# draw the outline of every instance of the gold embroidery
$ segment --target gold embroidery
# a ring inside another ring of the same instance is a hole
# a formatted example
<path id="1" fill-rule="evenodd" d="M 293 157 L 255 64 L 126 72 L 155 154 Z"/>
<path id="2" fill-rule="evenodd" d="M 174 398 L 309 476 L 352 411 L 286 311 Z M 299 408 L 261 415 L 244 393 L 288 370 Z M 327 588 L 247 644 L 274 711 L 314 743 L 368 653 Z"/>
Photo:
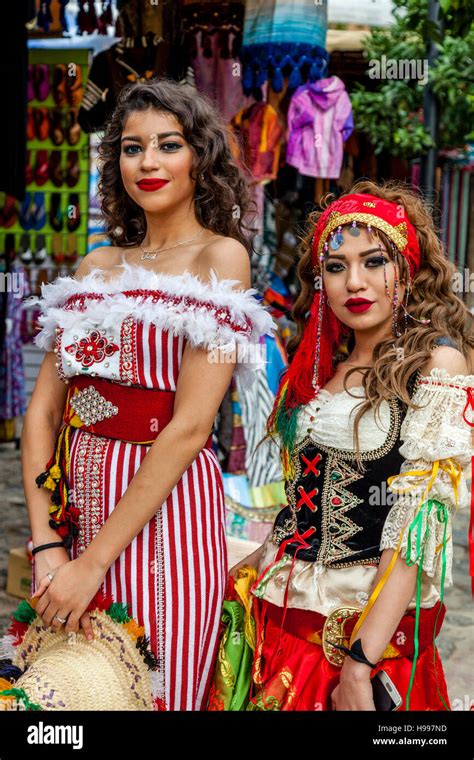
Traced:
<path id="1" fill-rule="evenodd" d="M 332 646 L 332 643 L 345 646 L 349 646 L 350 635 L 345 634 L 344 630 L 346 622 L 356 616 L 359 617 L 361 610 L 351 607 L 338 607 L 331 612 L 327 617 L 324 624 L 322 636 L 324 654 L 327 660 L 332 664 L 338 667 L 342 667 L 346 656 L 344 652 Z"/>
<path id="2" fill-rule="evenodd" d="M 314 446 L 328 455 L 326 465 L 325 480 L 322 496 L 322 541 L 316 559 L 324 564 L 332 564 L 339 558 L 354 556 L 357 552 L 341 546 L 341 542 L 360 530 L 344 513 L 357 503 L 355 495 L 350 503 L 346 498 L 335 516 L 331 516 L 331 508 L 328 502 L 329 480 L 333 471 L 339 471 L 345 485 L 364 476 L 359 471 L 352 469 L 346 460 L 354 461 L 355 451 L 348 449 L 339 449 L 320 443 L 315 443 L 308 434 L 294 447 L 292 455 L 295 476 L 284 485 L 291 515 L 282 525 L 274 528 L 271 541 L 278 546 L 283 539 L 292 535 L 297 528 L 296 503 L 296 484 L 301 476 L 301 467 L 300 452 L 309 445 Z M 385 455 L 393 448 L 400 429 L 401 417 L 399 402 L 397 398 L 388 399 L 390 414 L 389 431 L 385 441 L 376 449 L 360 452 L 362 461 L 374 461 Z M 379 563 L 380 557 L 376 556 L 337 564 L 338 567 L 348 567 L 361 564 Z M 334 524 L 338 530 L 334 532 L 335 546 L 331 546 L 334 540 L 328 529 Z"/>
<path id="3" fill-rule="evenodd" d="M 331 232 L 338 227 L 353 221 L 357 221 L 368 224 L 384 232 L 402 253 L 406 247 L 408 243 L 406 225 L 404 230 L 403 222 L 395 227 L 385 220 L 373 214 L 367 213 L 353 213 L 341 214 L 340 212 L 334 211 L 329 215 L 328 222 L 322 233 L 318 243 L 318 249 L 317 253 L 319 257 L 323 251 L 324 245 Z M 319 271 L 319 266 L 314 266 L 313 271 Z"/>

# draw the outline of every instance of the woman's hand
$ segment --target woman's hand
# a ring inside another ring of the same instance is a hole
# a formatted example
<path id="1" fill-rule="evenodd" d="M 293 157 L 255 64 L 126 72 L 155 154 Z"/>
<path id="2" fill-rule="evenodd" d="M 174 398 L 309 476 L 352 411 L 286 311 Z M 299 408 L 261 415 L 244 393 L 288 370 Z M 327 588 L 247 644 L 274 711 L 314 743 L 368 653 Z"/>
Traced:
<path id="1" fill-rule="evenodd" d="M 369 667 L 365 664 L 356 662 L 347 656 L 341 671 L 340 682 L 332 692 L 331 697 L 333 710 L 340 711 L 375 711 L 372 688 L 370 677 L 371 671 Z"/>
<path id="2" fill-rule="evenodd" d="M 240 568 L 246 566 L 252 566 L 258 571 L 260 557 L 263 552 L 263 545 L 258 548 L 258 549 L 235 565 L 229 570 L 229 575 L 235 578 L 235 575 Z"/>
<path id="3" fill-rule="evenodd" d="M 52 571 L 54 576 L 52 581 L 46 576 L 42 577 L 38 588 L 32 596 L 38 599 L 34 609 L 42 618 L 46 624 L 56 631 L 63 625 L 66 632 L 78 632 L 80 623 L 88 639 L 93 639 L 93 633 L 90 621 L 89 614 L 85 612 L 91 600 L 99 590 L 106 573 L 102 568 L 82 556 L 64 564 Z M 54 617 L 68 618 L 64 625 Z"/>
<path id="4" fill-rule="evenodd" d="M 70 562 L 70 558 L 66 549 L 61 547 L 53 547 L 39 552 L 33 556 L 35 581 L 35 587 L 34 591 L 37 591 L 39 587 L 41 579 L 49 572 L 54 572 L 55 569 L 64 564 Z M 49 583 L 49 578 L 45 580 Z"/>

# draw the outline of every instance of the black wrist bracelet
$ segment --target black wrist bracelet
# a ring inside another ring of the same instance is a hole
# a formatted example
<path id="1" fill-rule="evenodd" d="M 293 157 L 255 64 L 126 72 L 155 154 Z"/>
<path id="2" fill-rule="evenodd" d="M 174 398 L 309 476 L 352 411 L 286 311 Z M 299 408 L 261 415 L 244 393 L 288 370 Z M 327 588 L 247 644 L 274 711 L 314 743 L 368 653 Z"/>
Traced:
<path id="1" fill-rule="evenodd" d="M 372 669 L 376 668 L 376 664 L 370 662 L 365 655 L 363 651 L 361 640 L 359 638 L 353 643 L 351 649 L 343 645 L 339 645 L 331 642 L 329 642 L 332 646 L 345 652 L 352 659 L 356 661 L 368 665 Z"/>
<path id="2" fill-rule="evenodd" d="M 64 547 L 64 542 L 62 541 L 60 542 L 55 542 L 49 543 L 35 547 L 32 551 L 32 552 L 33 557 L 36 553 L 45 549 L 56 547 Z"/>

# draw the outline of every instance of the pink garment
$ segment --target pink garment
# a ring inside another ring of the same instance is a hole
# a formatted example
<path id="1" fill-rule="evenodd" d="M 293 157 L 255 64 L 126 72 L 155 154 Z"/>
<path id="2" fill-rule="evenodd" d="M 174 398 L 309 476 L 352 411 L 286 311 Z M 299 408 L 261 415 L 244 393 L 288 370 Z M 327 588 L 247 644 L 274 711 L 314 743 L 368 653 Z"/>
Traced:
<path id="1" fill-rule="evenodd" d="M 305 84 L 297 88 L 292 98 L 288 111 L 288 141 L 286 157 L 287 164 L 297 168 L 302 175 L 320 178 L 339 179 L 343 158 L 343 145 L 354 129 L 350 98 L 341 79 L 337 75 L 314 82 Z"/>
<path id="2" fill-rule="evenodd" d="M 197 56 L 192 59 L 192 67 L 194 72 L 196 89 L 200 92 L 206 94 L 215 102 L 222 117 L 227 122 L 242 108 L 251 103 L 253 99 L 244 95 L 241 82 L 241 62 L 237 59 L 229 58 L 225 59 L 220 56 L 218 33 L 211 35 L 212 57 L 205 57 L 201 43 L 203 32 L 199 30 L 196 34 L 196 45 L 198 52 Z M 234 37 L 234 33 L 229 33 L 229 51 L 231 51 Z"/>

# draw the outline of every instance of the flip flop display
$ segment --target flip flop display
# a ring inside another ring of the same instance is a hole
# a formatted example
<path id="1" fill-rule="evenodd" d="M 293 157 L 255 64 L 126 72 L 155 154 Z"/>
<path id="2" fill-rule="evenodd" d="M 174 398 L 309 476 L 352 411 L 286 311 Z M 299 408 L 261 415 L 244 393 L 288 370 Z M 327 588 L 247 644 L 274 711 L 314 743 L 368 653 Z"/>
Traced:
<path id="1" fill-rule="evenodd" d="M 58 266 L 73 265 L 79 257 L 87 252 L 89 175 L 89 136 L 82 131 L 78 121 L 78 113 L 87 79 L 89 52 L 85 49 L 67 49 L 62 62 L 57 50 L 38 49 L 28 50 L 26 131 L 27 143 L 25 169 L 26 193 L 22 202 L 5 194 L 0 194 L 0 248 L 4 251 L 8 233 L 10 250 L 30 269 L 48 263 Z M 49 9 L 44 8 L 44 19 Z"/>

